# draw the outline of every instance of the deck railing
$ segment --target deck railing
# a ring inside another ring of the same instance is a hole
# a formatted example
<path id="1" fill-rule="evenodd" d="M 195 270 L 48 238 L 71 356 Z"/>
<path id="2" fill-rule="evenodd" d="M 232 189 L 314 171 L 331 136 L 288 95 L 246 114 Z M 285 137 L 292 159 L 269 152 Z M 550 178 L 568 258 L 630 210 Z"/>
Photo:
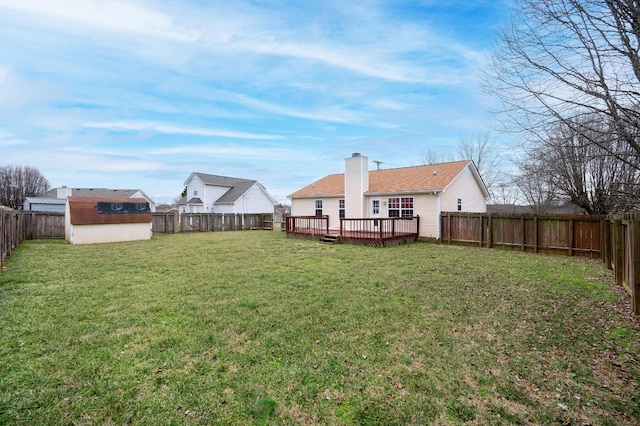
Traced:
<path id="1" fill-rule="evenodd" d="M 419 216 L 414 217 L 371 218 L 346 218 L 340 219 L 340 234 L 343 240 L 373 240 L 378 242 L 382 246 L 384 241 L 411 236 L 417 237 L 419 232 Z"/>
<path id="2" fill-rule="evenodd" d="M 329 217 L 325 215 L 323 216 L 290 216 L 286 217 L 286 229 L 287 235 L 291 234 L 296 235 L 314 237 L 320 237 L 329 233 Z"/>

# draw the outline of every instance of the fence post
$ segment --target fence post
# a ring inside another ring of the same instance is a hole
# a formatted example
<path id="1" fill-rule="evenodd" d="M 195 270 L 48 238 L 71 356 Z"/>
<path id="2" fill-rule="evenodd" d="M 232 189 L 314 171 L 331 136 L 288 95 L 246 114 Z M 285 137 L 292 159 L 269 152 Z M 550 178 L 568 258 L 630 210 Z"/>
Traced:
<path id="1" fill-rule="evenodd" d="M 568 240 L 569 256 L 573 256 L 574 235 L 574 229 L 575 223 L 572 217 L 570 220 L 569 218 L 569 224 L 568 231 L 569 233 Z"/>
<path id="2" fill-rule="evenodd" d="M 533 235 L 534 241 L 534 253 L 538 253 L 538 244 L 539 246 L 538 239 L 538 215 L 534 216 L 534 237 Z"/>
<path id="3" fill-rule="evenodd" d="M 520 223 L 521 229 L 521 236 L 522 240 L 521 245 L 521 251 L 526 251 L 525 238 L 525 228 L 526 230 L 525 221 L 525 216 L 523 215 L 521 215 L 521 225 Z"/>
<path id="4" fill-rule="evenodd" d="M 622 220 L 616 218 L 613 222 L 614 229 L 613 230 L 613 242 L 612 251 L 613 263 L 614 275 L 616 284 L 622 285 L 624 273 L 623 268 L 623 244 L 622 246 L 623 238 L 623 232 Z"/>
<path id="5" fill-rule="evenodd" d="M 632 309 L 635 315 L 640 314 L 640 215 L 636 217 L 630 215 L 628 227 L 628 256 L 629 286 L 631 290 L 631 299 Z"/>

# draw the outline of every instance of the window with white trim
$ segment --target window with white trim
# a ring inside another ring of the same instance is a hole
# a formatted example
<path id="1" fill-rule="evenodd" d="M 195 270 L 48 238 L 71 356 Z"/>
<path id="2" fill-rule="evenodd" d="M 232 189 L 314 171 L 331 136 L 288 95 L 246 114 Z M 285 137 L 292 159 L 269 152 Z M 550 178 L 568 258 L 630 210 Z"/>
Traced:
<path id="1" fill-rule="evenodd" d="M 321 216 L 323 215 L 322 211 L 323 207 L 323 203 L 322 200 L 315 200 L 315 216 Z"/>
<path id="2" fill-rule="evenodd" d="M 344 199 L 340 199 L 339 202 L 339 218 L 345 218 L 345 201 Z"/>
<path id="3" fill-rule="evenodd" d="M 457 209 L 458 211 L 462 211 L 462 200 L 463 199 L 459 198 L 457 200 Z"/>
<path id="4" fill-rule="evenodd" d="M 392 197 L 388 199 L 388 217 L 413 217 L 413 213 L 414 201 L 413 197 Z"/>

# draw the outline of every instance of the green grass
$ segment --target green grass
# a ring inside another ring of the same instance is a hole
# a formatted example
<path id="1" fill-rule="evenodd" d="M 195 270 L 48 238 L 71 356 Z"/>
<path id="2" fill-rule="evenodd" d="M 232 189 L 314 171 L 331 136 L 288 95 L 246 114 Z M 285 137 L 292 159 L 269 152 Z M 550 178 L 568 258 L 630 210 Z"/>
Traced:
<path id="1" fill-rule="evenodd" d="M 248 232 L 161 235 L 144 242 L 75 246 L 59 241 L 32 241 L 23 243 L 0 276 L 0 424 L 213 424 L 228 425 L 333 424 L 356 425 L 456 424 L 636 424 L 640 417 L 639 366 L 640 332 L 617 307 L 618 294 L 602 266 L 594 261 L 418 243 L 382 249 L 340 245 L 330 246 L 287 238 L 280 232 L 254 231 Z"/>

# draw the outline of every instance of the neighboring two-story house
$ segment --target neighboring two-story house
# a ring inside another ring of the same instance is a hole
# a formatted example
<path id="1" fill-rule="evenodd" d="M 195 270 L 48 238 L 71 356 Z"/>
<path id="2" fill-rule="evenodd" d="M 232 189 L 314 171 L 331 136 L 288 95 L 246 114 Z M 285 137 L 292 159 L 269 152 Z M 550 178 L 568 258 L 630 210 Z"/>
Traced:
<path id="1" fill-rule="evenodd" d="M 237 178 L 193 172 L 185 182 L 186 194 L 178 203 L 179 213 L 235 213 L 244 214 L 273 213 L 276 202 L 272 196 L 267 192 L 266 188 L 257 181 L 253 180 Z"/>

